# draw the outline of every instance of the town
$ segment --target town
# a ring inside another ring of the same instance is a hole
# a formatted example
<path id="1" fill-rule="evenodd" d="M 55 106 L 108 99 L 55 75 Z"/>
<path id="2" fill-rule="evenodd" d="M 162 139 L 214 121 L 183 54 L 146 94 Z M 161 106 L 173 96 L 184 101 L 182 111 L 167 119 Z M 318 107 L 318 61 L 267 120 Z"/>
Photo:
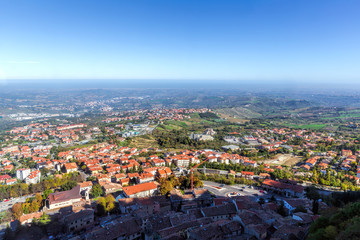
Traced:
<path id="1" fill-rule="evenodd" d="M 0 206 L 3 237 L 10 238 L 26 234 L 59 239 L 172 239 L 303 239 L 308 233 L 309 228 L 325 209 L 330 208 L 332 192 L 359 191 L 360 171 L 357 167 L 360 154 L 360 143 L 355 139 L 321 131 L 285 128 L 258 128 L 240 125 L 228 127 L 226 131 L 217 125 L 215 129 L 204 126 L 202 132 L 196 131 L 187 136 L 188 147 L 181 149 L 162 148 L 160 144 L 166 144 L 159 134 L 159 146 L 142 148 L 133 146 L 134 139 L 154 135 L 157 128 L 173 131 L 170 124 L 186 121 L 198 121 L 196 116 L 217 117 L 210 109 L 167 109 L 159 111 L 138 111 L 134 114 L 126 113 L 127 117 L 117 117 L 109 118 L 109 114 L 99 121 L 98 125 L 67 121 L 60 121 L 56 124 L 42 120 L 20 127 L 15 127 L 3 134 L 1 145 Z M 214 149 L 196 148 L 197 143 L 219 142 Z M 151 126 L 140 121 L 151 121 L 152 129 L 144 131 Z M 127 129 L 138 134 L 126 134 Z M 214 124 L 219 124 L 218 119 L 213 119 Z"/>

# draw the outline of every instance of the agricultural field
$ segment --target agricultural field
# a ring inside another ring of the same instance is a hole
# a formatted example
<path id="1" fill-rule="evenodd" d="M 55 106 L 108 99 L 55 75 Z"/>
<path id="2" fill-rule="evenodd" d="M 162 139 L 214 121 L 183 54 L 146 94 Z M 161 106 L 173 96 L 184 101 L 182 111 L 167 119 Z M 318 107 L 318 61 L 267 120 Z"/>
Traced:
<path id="1" fill-rule="evenodd" d="M 324 128 L 327 127 L 327 124 L 305 124 L 301 125 L 293 124 L 283 124 L 287 127 L 301 129 L 302 129 L 319 130 Z"/>

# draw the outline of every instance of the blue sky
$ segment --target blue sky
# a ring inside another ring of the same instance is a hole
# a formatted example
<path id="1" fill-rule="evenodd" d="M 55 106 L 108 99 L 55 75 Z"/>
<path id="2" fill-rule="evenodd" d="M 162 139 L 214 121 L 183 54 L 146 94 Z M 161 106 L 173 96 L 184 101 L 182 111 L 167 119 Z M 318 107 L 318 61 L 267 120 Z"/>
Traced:
<path id="1" fill-rule="evenodd" d="M 118 0 L 93 1 L 89 0 L 0 0 L 0 79 L 10 81 L 14 79 L 143 79 L 245 80 L 320 81 L 360 81 L 360 0 L 238 0 L 234 1 L 192 0 L 149 0 L 145 1 L 133 0 L 124 1 Z"/>

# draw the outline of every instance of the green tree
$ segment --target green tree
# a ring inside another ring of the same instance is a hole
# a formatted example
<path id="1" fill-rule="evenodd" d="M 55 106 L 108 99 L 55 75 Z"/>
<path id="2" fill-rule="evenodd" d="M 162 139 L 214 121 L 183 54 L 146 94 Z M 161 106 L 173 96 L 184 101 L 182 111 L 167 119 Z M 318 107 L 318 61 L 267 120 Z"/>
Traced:
<path id="1" fill-rule="evenodd" d="M 47 197 L 51 194 L 49 193 L 53 193 L 53 190 L 51 189 L 46 189 L 43 193 L 42 197 L 43 197 L 44 200 L 48 198 Z"/>
<path id="2" fill-rule="evenodd" d="M 103 191 L 102 187 L 98 184 L 94 184 L 90 192 L 91 195 L 95 198 L 100 196 L 103 195 Z"/>
<path id="3" fill-rule="evenodd" d="M 70 190 L 76 186 L 77 184 L 77 182 L 72 180 L 70 180 L 68 181 L 62 185 L 61 186 L 61 191 L 66 191 Z"/>
<path id="4" fill-rule="evenodd" d="M 112 194 L 108 194 L 105 199 L 106 203 L 106 212 L 110 212 L 114 211 L 115 207 L 115 199 Z"/>
<path id="5" fill-rule="evenodd" d="M 49 215 L 46 214 L 46 213 L 42 213 L 44 214 L 39 218 L 39 221 L 38 221 L 40 225 L 46 225 L 51 222 L 51 220 L 49 216 Z"/>

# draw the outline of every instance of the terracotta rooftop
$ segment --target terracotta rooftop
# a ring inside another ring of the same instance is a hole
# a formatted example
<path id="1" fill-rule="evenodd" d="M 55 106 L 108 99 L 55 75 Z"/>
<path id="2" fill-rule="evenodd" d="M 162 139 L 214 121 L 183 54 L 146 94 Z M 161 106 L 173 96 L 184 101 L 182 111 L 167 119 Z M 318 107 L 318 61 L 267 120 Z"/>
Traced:
<path id="1" fill-rule="evenodd" d="M 295 192 L 302 193 L 304 191 L 304 187 L 300 186 L 301 185 L 296 185 L 288 184 L 276 181 L 270 179 L 266 179 L 263 181 L 263 185 L 265 185 L 276 188 L 281 189 L 287 189 L 291 190 Z"/>
<path id="2" fill-rule="evenodd" d="M 153 182 L 146 182 L 148 183 L 143 183 L 132 186 L 126 187 L 123 188 L 123 190 L 126 194 L 128 196 L 141 192 L 157 189 L 157 185 Z"/>

